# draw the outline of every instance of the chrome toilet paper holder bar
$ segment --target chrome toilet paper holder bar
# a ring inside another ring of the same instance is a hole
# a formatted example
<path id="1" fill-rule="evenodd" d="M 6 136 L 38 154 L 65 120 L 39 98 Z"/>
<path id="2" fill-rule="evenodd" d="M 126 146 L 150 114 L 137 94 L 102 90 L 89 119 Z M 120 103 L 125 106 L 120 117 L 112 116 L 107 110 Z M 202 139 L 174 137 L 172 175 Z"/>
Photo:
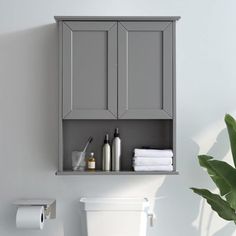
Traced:
<path id="1" fill-rule="evenodd" d="M 44 207 L 45 215 L 45 219 L 55 219 L 56 217 L 56 200 L 54 199 L 22 199 L 15 201 L 14 204 L 15 205 L 19 207 L 22 206 L 42 206 Z"/>

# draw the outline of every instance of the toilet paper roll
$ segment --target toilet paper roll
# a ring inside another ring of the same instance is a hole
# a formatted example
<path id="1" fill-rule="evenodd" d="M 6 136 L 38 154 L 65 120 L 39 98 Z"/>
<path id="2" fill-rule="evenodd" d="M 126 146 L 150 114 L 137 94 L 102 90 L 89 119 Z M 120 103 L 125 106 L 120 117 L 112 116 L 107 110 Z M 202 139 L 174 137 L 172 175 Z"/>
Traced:
<path id="1" fill-rule="evenodd" d="M 44 215 L 44 207 L 42 206 L 23 206 L 18 208 L 16 216 L 16 226 L 17 228 L 26 229 L 37 229 L 41 230 L 43 229 L 45 216 Z"/>

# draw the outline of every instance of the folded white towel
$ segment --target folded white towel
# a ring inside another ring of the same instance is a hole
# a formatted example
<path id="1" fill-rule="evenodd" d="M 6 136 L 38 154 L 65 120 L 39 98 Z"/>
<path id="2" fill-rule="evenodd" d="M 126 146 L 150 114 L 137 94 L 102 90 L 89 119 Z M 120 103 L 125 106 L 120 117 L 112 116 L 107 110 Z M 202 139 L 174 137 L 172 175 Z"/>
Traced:
<path id="1" fill-rule="evenodd" d="M 134 157 L 133 160 L 133 164 L 139 166 L 137 165 L 146 166 L 153 166 L 158 165 L 163 166 L 168 165 L 172 165 L 172 158 L 161 158 L 145 157 Z"/>
<path id="2" fill-rule="evenodd" d="M 137 156 L 142 157 L 140 156 L 145 157 L 154 157 L 158 158 L 173 157 L 173 151 L 170 149 L 161 150 L 155 149 L 134 149 L 134 154 L 135 158 Z"/>
<path id="3" fill-rule="evenodd" d="M 169 166 L 135 166 L 133 167 L 135 171 L 173 171 L 173 166 L 171 165 L 167 165 Z"/>

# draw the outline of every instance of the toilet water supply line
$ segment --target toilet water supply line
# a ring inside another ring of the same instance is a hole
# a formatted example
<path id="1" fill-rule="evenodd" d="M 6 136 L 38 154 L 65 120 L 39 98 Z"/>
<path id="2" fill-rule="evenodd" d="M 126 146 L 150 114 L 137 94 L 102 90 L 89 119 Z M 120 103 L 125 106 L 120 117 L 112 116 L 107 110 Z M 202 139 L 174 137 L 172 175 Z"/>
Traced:
<path id="1" fill-rule="evenodd" d="M 150 210 L 150 203 L 149 198 L 144 198 L 148 203 L 147 217 L 149 218 L 149 223 L 151 227 L 153 227 L 156 220 L 156 216 L 154 212 Z M 155 200 L 157 199 L 155 198 L 154 198 Z"/>
<path id="2" fill-rule="evenodd" d="M 150 226 L 153 227 L 156 220 L 156 216 L 155 213 L 149 211 L 147 215 L 148 215 Z"/>

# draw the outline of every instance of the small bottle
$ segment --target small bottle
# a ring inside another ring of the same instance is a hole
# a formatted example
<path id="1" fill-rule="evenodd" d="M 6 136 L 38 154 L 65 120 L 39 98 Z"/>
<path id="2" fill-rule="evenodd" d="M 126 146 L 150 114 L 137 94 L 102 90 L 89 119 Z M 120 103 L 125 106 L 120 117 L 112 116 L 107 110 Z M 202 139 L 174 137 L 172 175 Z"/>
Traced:
<path id="1" fill-rule="evenodd" d="M 114 137 L 112 145 L 112 170 L 115 171 L 120 171 L 120 166 L 121 150 L 121 139 L 119 137 L 119 132 L 117 127 L 115 130 Z"/>
<path id="2" fill-rule="evenodd" d="M 95 153 L 91 152 L 89 157 L 88 160 L 88 166 L 87 166 L 89 171 L 95 171 L 96 163 L 95 156 L 94 158 L 94 154 Z"/>
<path id="3" fill-rule="evenodd" d="M 105 171 L 110 171 L 111 169 L 111 149 L 109 143 L 109 137 L 107 133 L 105 136 L 103 148 L 102 152 L 103 156 L 102 170 Z"/>

